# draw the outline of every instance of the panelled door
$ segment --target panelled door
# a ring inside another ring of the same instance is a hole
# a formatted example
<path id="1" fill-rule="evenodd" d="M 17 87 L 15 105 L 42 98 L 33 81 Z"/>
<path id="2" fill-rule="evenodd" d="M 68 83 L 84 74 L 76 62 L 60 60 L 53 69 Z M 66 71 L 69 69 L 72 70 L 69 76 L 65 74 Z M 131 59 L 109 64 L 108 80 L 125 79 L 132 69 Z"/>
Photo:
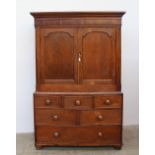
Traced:
<path id="1" fill-rule="evenodd" d="M 40 59 L 41 63 L 39 63 L 39 83 L 44 84 L 73 84 L 77 82 L 77 78 L 76 74 L 77 70 L 76 71 L 77 65 L 77 61 L 75 61 L 76 55 L 76 51 L 77 43 L 76 45 L 77 39 L 77 33 L 76 29 L 68 28 L 45 28 L 41 30 L 40 34 L 41 38 L 41 42 L 40 46 L 42 46 L 37 50 L 40 50 L 37 58 Z"/>
<path id="2" fill-rule="evenodd" d="M 118 56 L 119 54 L 117 49 L 116 36 L 116 32 L 115 28 L 45 28 L 40 30 L 40 38 L 41 43 L 39 48 L 37 50 L 37 58 L 39 63 L 38 68 L 38 83 L 43 84 L 50 84 L 59 85 L 63 84 L 72 85 L 72 84 L 77 85 L 81 84 L 92 85 L 101 85 L 101 86 L 106 84 L 115 86 L 118 82 L 119 67 Z"/>
<path id="3" fill-rule="evenodd" d="M 79 80 L 81 84 L 108 84 L 114 84 L 116 79 L 116 68 L 115 64 L 117 57 L 116 59 L 116 55 L 115 46 L 116 46 L 115 41 L 115 29 L 113 28 L 82 28 L 78 30 L 78 49 L 81 61 L 80 70 L 81 75 L 80 76 L 80 80 Z"/>

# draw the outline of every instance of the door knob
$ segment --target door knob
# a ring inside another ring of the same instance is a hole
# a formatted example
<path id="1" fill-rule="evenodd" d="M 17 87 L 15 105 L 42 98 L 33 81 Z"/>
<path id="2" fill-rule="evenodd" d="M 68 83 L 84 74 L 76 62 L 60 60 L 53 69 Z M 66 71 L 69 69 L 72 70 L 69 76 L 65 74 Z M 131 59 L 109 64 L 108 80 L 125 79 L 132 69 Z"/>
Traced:
<path id="1" fill-rule="evenodd" d="M 46 105 L 50 105 L 51 104 L 51 100 L 48 99 L 45 101 Z"/>
<path id="2" fill-rule="evenodd" d="M 55 132 L 53 133 L 54 137 L 59 137 L 60 133 L 59 135 L 59 132 Z"/>
<path id="3" fill-rule="evenodd" d="M 102 115 L 98 115 L 97 117 L 99 120 L 103 120 L 103 116 Z"/>
<path id="4" fill-rule="evenodd" d="M 77 106 L 80 106 L 81 103 L 80 100 L 76 100 L 75 103 Z"/>
<path id="5" fill-rule="evenodd" d="M 110 105 L 111 103 L 112 102 L 108 99 L 106 99 L 105 102 L 105 104 Z"/>
<path id="6" fill-rule="evenodd" d="M 59 116 L 57 115 L 53 115 L 52 119 L 53 117 L 53 120 L 58 120 L 59 118 Z"/>
<path id="7" fill-rule="evenodd" d="M 103 133 L 102 132 L 98 132 L 98 136 L 101 137 L 103 136 Z"/>

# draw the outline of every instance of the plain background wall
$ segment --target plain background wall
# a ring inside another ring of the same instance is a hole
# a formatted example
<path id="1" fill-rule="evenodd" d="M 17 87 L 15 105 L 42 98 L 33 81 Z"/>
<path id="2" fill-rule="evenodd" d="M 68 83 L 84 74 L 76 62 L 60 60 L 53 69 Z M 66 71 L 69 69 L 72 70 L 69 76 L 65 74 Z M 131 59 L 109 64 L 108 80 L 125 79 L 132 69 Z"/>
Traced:
<path id="1" fill-rule="evenodd" d="M 128 12 L 124 15 L 122 24 L 122 90 L 124 94 L 124 125 L 139 125 L 138 110 L 139 109 L 138 102 L 139 104 L 138 96 L 139 92 L 138 90 L 139 86 L 138 75 L 138 55 L 138 19 L 138 0 L 55 0 L 17 0 L 17 31 L 16 29 L 17 37 L 17 83 L 16 98 L 17 102 L 16 111 L 16 124 L 17 122 L 16 131 L 17 133 L 26 132 L 33 132 L 33 93 L 35 90 L 35 39 L 34 22 L 32 18 L 29 13 L 35 11 L 125 11 Z"/>

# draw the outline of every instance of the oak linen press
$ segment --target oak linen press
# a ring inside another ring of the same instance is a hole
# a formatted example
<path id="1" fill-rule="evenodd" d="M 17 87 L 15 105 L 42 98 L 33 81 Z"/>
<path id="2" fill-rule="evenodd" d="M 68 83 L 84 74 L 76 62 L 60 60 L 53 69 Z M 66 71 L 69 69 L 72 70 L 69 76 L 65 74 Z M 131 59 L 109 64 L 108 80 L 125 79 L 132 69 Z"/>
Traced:
<path id="1" fill-rule="evenodd" d="M 121 18 L 125 12 L 42 12 L 34 12 L 30 14 L 35 18 L 36 46 L 36 91 L 34 94 L 34 112 L 35 134 L 35 146 L 39 149 L 46 146 L 110 146 L 116 149 L 121 149 L 122 143 L 122 123 L 123 97 L 121 91 Z"/>

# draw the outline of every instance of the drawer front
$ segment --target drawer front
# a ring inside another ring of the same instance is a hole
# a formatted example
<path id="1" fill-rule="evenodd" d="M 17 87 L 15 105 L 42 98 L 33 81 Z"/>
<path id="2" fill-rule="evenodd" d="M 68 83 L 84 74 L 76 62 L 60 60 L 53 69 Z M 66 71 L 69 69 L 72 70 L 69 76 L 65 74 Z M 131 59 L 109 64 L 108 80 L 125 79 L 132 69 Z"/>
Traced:
<path id="1" fill-rule="evenodd" d="M 116 95 L 112 96 L 113 95 L 109 96 L 111 95 L 107 96 L 96 96 L 95 99 L 95 107 L 98 108 L 121 108 L 122 106 L 122 96 L 120 95 L 121 96 Z"/>
<path id="2" fill-rule="evenodd" d="M 61 106 L 61 96 L 57 96 L 47 95 L 40 95 L 42 96 L 35 95 L 34 98 L 34 102 L 35 100 L 34 104 L 35 108 L 38 108 L 40 107 L 47 108 L 45 107 L 50 108 L 60 108 Z"/>
<path id="3" fill-rule="evenodd" d="M 65 96 L 64 99 L 64 107 L 70 109 L 92 109 L 93 107 L 93 97 L 89 96 Z"/>
<path id="4" fill-rule="evenodd" d="M 37 109 L 35 113 L 36 124 L 39 125 L 47 125 L 60 126 L 75 125 L 76 123 L 76 113 L 75 111 L 65 110 L 49 110 L 41 109 Z"/>
<path id="5" fill-rule="evenodd" d="M 121 142 L 121 130 L 120 126 L 107 126 L 89 127 L 79 127 L 81 128 L 75 127 L 68 127 L 56 128 L 50 127 L 38 126 L 36 132 L 36 138 L 37 144 L 42 144 L 60 146 L 58 145 L 68 146 L 66 145 L 77 146 L 96 146 L 120 144 Z"/>
<path id="6" fill-rule="evenodd" d="M 121 110 L 117 109 L 116 110 L 106 109 L 108 110 L 103 110 L 87 111 L 81 111 L 80 114 L 80 125 L 115 125 L 113 124 L 117 125 L 120 125 L 121 123 Z"/>

